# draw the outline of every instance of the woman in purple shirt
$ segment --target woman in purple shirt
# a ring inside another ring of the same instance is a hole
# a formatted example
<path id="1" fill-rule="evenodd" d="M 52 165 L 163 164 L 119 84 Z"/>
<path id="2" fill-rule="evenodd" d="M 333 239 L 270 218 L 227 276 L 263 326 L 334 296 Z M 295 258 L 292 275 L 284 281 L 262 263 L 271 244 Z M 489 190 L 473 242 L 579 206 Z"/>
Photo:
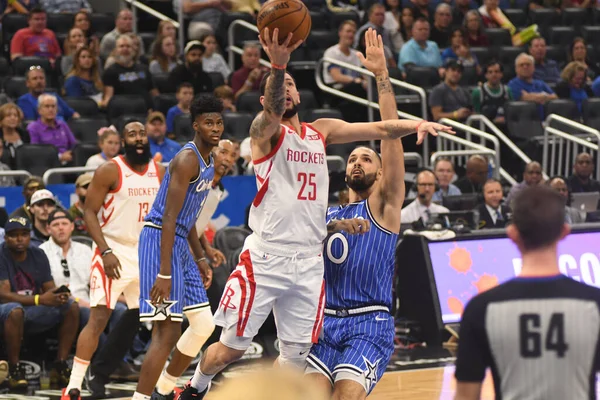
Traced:
<path id="1" fill-rule="evenodd" d="M 64 164 L 71 162 L 73 157 L 72 150 L 76 144 L 76 140 L 68 125 L 63 121 L 57 120 L 57 100 L 55 96 L 48 94 L 41 94 L 38 99 L 38 111 L 40 118 L 28 125 L 27 129 L 30 135 L 32 144 L 50 144 L 55 146 L 59 153 L 59 159 Z"/>

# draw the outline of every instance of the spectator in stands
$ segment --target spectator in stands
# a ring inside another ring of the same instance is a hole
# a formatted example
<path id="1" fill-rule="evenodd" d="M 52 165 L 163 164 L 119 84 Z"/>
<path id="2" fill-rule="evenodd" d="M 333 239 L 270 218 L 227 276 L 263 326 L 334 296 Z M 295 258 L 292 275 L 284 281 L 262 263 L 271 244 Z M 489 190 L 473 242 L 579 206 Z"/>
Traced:
<path id="1" fill-rule="evenodd" d="M 74 19 L 74 23 L 73 27 L 81 30 L 84 34 L 87 39 L 88 46 L 97 57 L 99 54 L 99 39 L 94 33 L 91 25 L 91 21 L 88 12 L 84 11 L 80 11 L 75 14 Z"/>
<path id="2" fill-rule="evenodd" d="M 8 187 L 15 186 L 15 180 L 13 177 L 7 176 L 0 176 L 0 187 Z M 0 161 L 0 171 L 9 171 L 11 170 L 10 166 Z M 0 141 L 0 160 L 3 158 L 4 148 L 4 146 L 3 141 Z"/>
<path id="3" fill-rule="evenodd" d="M 117 156 L 120 150 L 121 140 L 116 128 L 113 126 L 101 128 L 98 132 L 99 141 L 98 144 L 101 152 L 90 157 L 86 162 L 86 167 L 97 167 L 101 165 L 105 162 Z"/>
<path id="4" fill-rule="evenodd" d="M 65 41 L 64 48 L 64 54 L 61 60 L 61 72 L 64 76 L 68 74 L 73 66 L 75 54 L 80 48 L 86 47 L 91 56 L 96 60 L 98 65 L 101 66 L 101 61 L 94 50 L 89 45 L 88 40 L 81 29 L 77 28 L 73 28 L 69 31 L 69 35 Z"/>
<path id="5" fill-rule="evenodd" d="M 534 58 L 530 55 L 521 52 L 515 61 L 516 77 L 511 80 L 508 85 L 511 90 L 514 100 L 532 101 L 538 104 L 538 108 L 540 115 L 540 120 L 544 118 L 543 104 L 551 100 L 559 98 L 546 83 L 533 77 L 534 71 Z"/>
<path id="6" fill-rule="evenodd" d="M 77 195 L 78 201 L 71 206 L 68 210 L 68 213 L 74 223 L 74 227 L 73 236 L 83 236 L 90 237 L 83 217 L 84 213 L 84 207 L 88 188 L 93 176 L 91 173 L 84 173 L 78 177 L 75 183 L 75 194 Z"/>
<path id="7" fill-rule="evenodd" d="M 235 94 L 236 100 L 243 93 L 249 91 L 258 91 L 263 76 L 267 71 L 266 67 L 261 66 L 259 60 L 260 60 L 261 50 L 260 44 L 254 43 L 245 43 L 242 56 L 242 67 L 237 70 L 232 74 L 231 81 L 231 86 Z"/>
<path id="8" fill-rule="evenodd" d="M 490 44 L 487 37 L 483 32 L 481 16 L 476 10 L 471 10 L 466 13 L 463 23 L 464 29 L 466 33 L 466 39 L 469 45 L 475 47 L 486 47 Z"/>
<path id="9" fill-rule="evenodd" d="M 504 107 L 505 102 L 512 100 L 512 94 L 511 90 L 508 86 L 501 83 L 503 76 L 503 65 L 496 61 L 492 61 L 484 67 L 486 82 L 473 89 L 471 97 L 474 110 L 477 114 L 482 114 L 492 121 L 497 124 L 504 124 L 505 120 Z"/>
<path id="10" fill-rule="evenodd" d="M 431 26 L 430 39 L 436 43 L 441 50 L 449 46 L 450 31 L 452 22 L 452 8 L 447 4 L 443 2 L 436 7 L 433 26 Z"/>
<path id="11" fill-rule="evenodd" d="M 451 196 L 460 195 L 461 191 L 458 187 L 451 183 L 455 177 L 455 173 L 453 163 L 447 158 L 438 158 L 434 165 L 434 173 L 437 179 L 438 185 L 438 190 L 433 194 L 432 201 L 437 202 L 442 202 L 444 196 Z"/>
<path id="12" fill-rule="evenodd" d="M 103 59 L 107 59 L 111 55 L 117 44 L 117 39 L 124 34 L 133 32 L 133 13 L 128 9 L 124 9 L 119 12 L 115 21 L 115 28 L 103 37 L 100 43 L 100 55 Z M 144 50 L 143 46 L 140 46 L 140 54 L 144 54 Z M 138 36 L 139 42 L 141 41 Z"/>
<path id="13" fill-rule="evenodd" d="M 190 39 L 197 40 L 205 34 L 210 32 L 214 33 L 218 32 L 219 25 L 223 12 L 230 8 L 231 2 L 227 0 L 173 0 L 173 4 L 175 15 L 179 15 L 179 9 L 181 8 L 184 14 L 191 19 L 188 31 L 188 36 Z"/>
<path id="14" fill-rule="evenodd" d="M 26 388 L 28 384 L 26 379 L 24 366 L 20 362 L 20 352 L 24 334 L 39 334 L 48 331 L 59 324 L 57 360 L 49 373 L 59 378 L 57 383 L 64 385 L 63 381 L 69 377 L 70 370 L 66 361 L 77 334 L 79 323 L 79 308 L 77 302 L 69 300 L 69 293 L 56 293 L 56 286 L 53 280 L 48 260 L 43 251 L 30 245 L 31 222 L 23 218 L 11 218 L 5 227 L 6 234 L 5 241 L 0 247 L 0 319 L 4 332 L 4 340 L 10 366 L 9 373 L 9 387 L 14 388 Z"/>
<path id="15" fill-rule="evenodd" d="M 592 175 L 594 171 L 594 161 L 591 155 L 587 153 L 581 153 L 577 155 L 573 169 L 573 174 L 567 179 L 567 183 L 572 193 L 589 192 L 600 192 L 600 183 L 592 178 Z"/>
<path id="16" fill-rule="evenodd" d="M 177 56 L 175 40 L 169 36 L 162 36 L 157 38 L 155 42 L 152 45 L 152 58 L 149 66 L 150 74 L 155 75 L 168 73 L 171 71 L 180 63 Z"/>
<path id="17" fill-rule="evenodd" d="M 415 21 L 414 13 L 413 8 L 407 7 L 402 9 L 401 20 L 400 26 L 399 30 L 405 43 L 412 38 L 412 27 Z"/>
<path id="18" fill-rule="evenodd" d="M 385 6 L 379 3 L 375 3 L 368 8 L 368 21 L 356 31 L 354 39 L 354 47 L 359 48 L 360 39 L 369 28 L 374 29 L 382 38 L 384 46 L 388 47 L 390 49 L 394 49 L 391 36 L 391 32 L 384 28 L 385 12 Z"/>
<path id="19" fill-rule="evenodd" d="M 134 63 L 138 63 L 140 60 L 140 48 L 144 46 L 141 44 L 141 40 L 138 36 L 131 32 L 122 35 L 131 38 L 131 55 Z M 115 47 L 106 61 L 105 61 L 104 65 L 104 69 L 108 68 L 115 63 L 119 51 Z M 144 63 L 145 66 L 147 63 Z"/>
<path id="20" fill-rule="evenodd" d="M 539 185 L 543 179 L 543 174 L 541 166 L 538 161 L 532 161 L 526 165 L 523 174 L 523 180 L 519 183 L 512 186 L 506 199 L 506 203 L 510 206 L 512 202 L 516 197 L 519 192 L 526 187 Z"/>
<path id="21" fill-rule="evenodd" d="M 31 245 L 37 247 L 49 239 L 49 233 L 47 229 L 48 219 L 50 213 L 57 208 L 56 200 L 52 192 L 46 189 L 39 189 L 31 197 L 30 211 L 33 217 L 33 229 L 31 233 Z"/>
<path id="22" fill-rule="evenodd" d="M 56 39 L 54 32 L 46 28 L 47 20 L 47 14 L 43 9 L 36 7 L 30 11 L 28 18 L 28 27 L 19 29 L 11 39 L 10 50 L 11 61 L 23 56 L 35 56 L 48 58 L 53 66 L 57 57 L 61 55 L 60 47 Z"/>
<path id="23" fill-rule="evenodd" d="M 443 118 L 448 118 L 459 121 L 464 121 L 472 112 L 471 98 L 469 92 L 464 88 L 459 85 L 463 70 L 463 65 L 451 59 L 446 66 L 446 71 L 444 81 L 433 88 L 429 98 L 429 103 L 434 120 L 437 121 Z"/>
<path id="24" fill-rule="evenodd" d="M 412 10 L 413 16 L 415 21 L 421 18 L 423 18 L 431 24 L 433 23 L 433 19 L 434 15 L 430 8 L 430 0 L 410 0 L 412 6 Z"/>
<path id="25" fill-rule="evenodd" d="M 481 193 L 483 184 L 484 184 L 488 177 L 488 162 L 485 157 L 478 155 L 473 155 L 468 160 L 466 166 L 466 175 L 455 182 L 455 186 L 460 190 L 462 194 L 477 194 Z"/>
<path id="26" fill-rule="evenodd" d="M 87 47 L 82 47 L 76 51 L 73 65 L 66 75 L 66 79 L 64 85 L 65 95 L 68 97 L 89 97 L 93 99 L 98 103 L 102 100 L 103 84 L 100 75 L 100 69 L 98 59 L 94 57 L 92 51 Z"/>
<path id="27" fill-rule="evenodd" d="M 217 41 L 214 34 L 208 34 L 203 37 L 201 41 L 205 48 L 205 50 L 202 59 L 202 66 L 204 71 L 208 73 L 213 72 L 222 74 L 225 83 L 227 83 L 232 72 L 229 66 L 223 57 L 219 52 L 217 48 Z"/>
<path id="28" fill-rule="evenodd" d="M 104 93 L 103 98 L 100 105 L 104 107 L 108 106 L 113 95 L 136 95 L 143 96 L 149 109 L 154 108 L 152 97 L 158 95 L 158 92 L 154 85 L 147 67 L 134 61 L 132 45 L 132 39 L 126 35 L 122 35 L 117 40 L 115 63 L 105 70 L 103 75 Z"/>
<path id="29" fill-rule="evenodd" d="M 30 138 L 28 132 L 22 128 L 23 116 L 22 110 L 15 103 L 8 103 L 0 106 L 0 138 L 3 144 L 5 150 L 0 160 L 2 162 L 8 165 L 14 170 L 16 166 L 16 149 L 22 145 L 30 142 Z"/>
<path id="30" fill-rule="evenodd" d="M 588 58 L 586 42 L 582 37 L 578 37 L 573 40 L 570 46 L 568 58 L 569 61 L 577 61 L 582 63 L 586 65 L 587 69 L 587 78 L 589 81 L 593 80 L 596 76 L 600 75 L 600 66 L 596 63 L 592 61 Z"/>
<path id="31" fill-rule="evenodd" d="M 412 38 L 402 48 L 399 55 L 398 68 L 404 72 L 412 66 L 437 68 L 441 77 L 444 73 L 442 66 L 442 61 L 439 48 L 435 42 L 429 40 L 429 23 L 426 19 L 422 18 L 415 21 L 412 28 Z"/>
<path id="32" fill-rule="evenodd" d="M 166 20 L 163 20 L 159 22 L 156 35 L 157 37 L 166 36 L 173 38 L 176 43 L 177 37 L 177 29 L 174 24 L 170 21 Z"/>
<path id="33" fill-rule="evenodd" d="M 463 25 L 467 13 L 475 8 L 477 3 L 471 0 L 455 0 L 453 5 L 452 18 L 453 23 L 455 26 L 459 26 Z"/>
<path id="34" fill-rule="evenodd" d="M 578 210 L 570 206 L 571 202 L 571 195 L 565 178 L 559 176 L 550 178 L 547 182 L 548 185 L 560 193 L 565 199 L 565 222 L 568 224 L 573 224 L 584 223 L 586 219 L 586 212 Z"/>
<path id="35" fill-rule="evenodd" d="M 465 43 L 465 39 L 463 31 L 461 28 L 454 28 L 451 33 L 450 38 L 450 45 L 441 52 L 442 61 L 445 65 L 449 60 L 458 60 L 458 56 L 456 53 L 459 47 Z"/>
<path id="36" fill-rule="evenodd" d="M 563 9 L 562 0 L 530 0 L 528 5 L 529 9 L 530 10 L 546 8 L 549 8 L 554 9 L 559 12 Z"/>
<path id="37" fill-rule="evenodd" d="M 17 104 L 23 112 L 25 120 L 36 120 L 41 116 L 38 112 L 38 98 L 45 93 L 46 87 L 46 78 L 44 70 L 38 66 L 33 66 L 25 73 L 26 83 L 29 93 L 23 95 L 17 99 Z M 80 115 L 75 111 L 59 96 L 55 93 L 49 92 L 45 94 L 49 94 L 55 97 L 58 103 L 57 118 L 62 121 L 80 117 Z"/>
<path id="38" fill-rule="evenodd" d="M 11 213 L 10 216 L 12 218 L 26 218 L 32 221 L 34 217 L 30 211 L 30 202 L 33 194 L 37 191 L 45 188 L 42 178 L 37 176 L 31 176 L 24 181 L 22 194 L 25 199 L 25 203 Z"/>
<path id="39" fill-rule="evenodd" d="M 231 87 L 226 85 L 222 85 L 214 89 L 214 93 L 215 97 L 219 98 L 223 103 L 224 112 L 236 112 L 237 110 L 235 104 L 235 100 L 233 91 Z"/>
<path id="40" fill-rule="evenodd" d="M 501 27 L 491 15 L 498 9 L 499 4 L 499 0 L 483 0 L 483 4 L 478 9 L 479 14 L 481 18 L 482 25 L 486 28 L 499 28 Z"/>
<path id="41" fill-rule="evenodd" d="M 497 179 L 488 179 L 483 185 L 483 193 L 484 203 L 477 206 L 474 211 L 479 212 L 479 229 L 497 229 L 504 228 L 509 220 L 510 208 L 501 204 L 503 196 L 502 184 Z"/>
<path id="42" fill-rule="evenodd" d="M 197 41 L 191 41 L 186 44 L 184 51 L 185 57 L 185 62 L 174 68 L 169 75 L 169 83 L 174 88 L 179 87 L 182 83 L 186 82 L 190 83 L 193 87 L 195 95 L 213 91 L 213 86 L 211 78 L 207 73 L 203 71 L 202 58 L 205 48 L 201 42 Z"/>
<path id="43" fill-rule="evenodd" d="M 405 42 L 403 34 L 402 11 L 400 0 L 385 0 L 385 6 L 386 10 L 384 19 L 383 28 L 390 33 L 393 49 L 397 54 Z M 412 15 L 412 9 L 411 12 L 411 17 Z"/>
<path id="44" fill-rule="evenodd" d="M 181 148 L 181 145 L 175 141 L 166 137 L 167 127 L 164 115 L 160 112 L 156 111 L 149 114 L 146 123 L 146 132 L 150 146 L 151 152 L 153 157 L 160 153 L 162 157 L 161 162 L 170 162 Z"/>
<path id="45" fill-rule="evenodd" d="M 560 79 L 560 71 L 558 67 L 558 63 L 556 61 L 546 58 L 547 49 L 545 39 L 542 37 L 536 37 L 530 42 L 529 53 L 534 57 L 535 63 L 535 68 L 533 76 L 534 79 L 538 79 L 548 83 L 557 83 Z"/>
<path id="46" fill-rule="evenodd" d="M 566 8 L 577 8 L 588 9 L 592 3 L 592 1 L 590 0 L 565 0 L 563 3 L 563 7 Z"/>
<path id="47" fill-rule="evenodd" d="M 571 99 L 577 106 L 580 113 L 582 112 L 582 105 L 585 100 L 594 96 L 591 88 L 586 81 L 587 69 L 586 65 L 583 63 L 574 61 L 566 65 L 561 74 L 561 80 L 556 86 L 555 91 L 558 97 L 564 99 Z"/>
<path id="48" fill-rule="evenodd" d="M 345 68 L 335 64 L 326 63 L 324 67 L 323 76 L 325 84 L 348 93 L 359 95 L 362 97 L 366 96 L 365 86 L 366 82 L 360 73 Z M 351 20 L 346 20 L 341 23 L 338 29 L 339 42 L 326 50 L 323 56 L 353 65 L 360 68 L 362 65 L 355 49 L 352 48 L 353 41 L 356 33 L 356 23 Z"/>
<path id="49" fill-rule="evenodd" d="M 401 223 L 412 223 L 421 219 L 423 223 L 427 223 L 431 217 L 431 214 L 450 212 L 447 208 L 432 202 L 433 195 L 436 191 L 436 177 L 432 171 L 428 170 L 423 170 L 416 175 L 417 196 L 415 200 L 401 210 Z"/>
<path id="50" fill-rule="evenodd" d="M 40 5 L 46 12 L 54 14 L 62 13 L 73 14 L 77 13 L 79 11 L 92 12 L 92 8 L 87 0 L 40 0 Z"/>
<path id="51" fill-rule="evenodd" d="M 58 105 L 56 97 L 50 94 L 43 94 L 39 96 L 38 109 L 40 116 L 38 120 L 30 123 L 27 128 L 30 135 L 32 144 L 50 144 L 55 146 L 58 151 L 60 161 L 64 164 L 68 163 L 72 161 L 72 151 L 77 142 L 68 125 L 63 121 L 57 119 L 57 111 Z"/>
<path id="52" fill-rule="evenodd" d="M 174 133 L 174 121 L 176 116 L 182 114 L 190 114 L 190 109 L 191 103 L 194 97 L 194 91 L 192 86 L 189 82 L 184 82 L 178 86 L 176 96 L 178 103 L 174 106 L 169 109 L 167 113 L 166 119 L 167 131 L 169 133 Z"/>

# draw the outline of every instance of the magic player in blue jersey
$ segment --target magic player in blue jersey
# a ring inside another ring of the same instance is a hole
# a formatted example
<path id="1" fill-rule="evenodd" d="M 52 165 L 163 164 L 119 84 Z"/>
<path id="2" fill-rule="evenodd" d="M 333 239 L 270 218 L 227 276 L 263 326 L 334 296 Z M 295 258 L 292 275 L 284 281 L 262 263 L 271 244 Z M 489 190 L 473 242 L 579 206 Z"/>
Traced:
<path id="1" fill-rule="evenodd" d="M 370 148 L 358 147 L 350 154 L 346 169 L 346 181 L 350 191 L 350 205 L 329 208 L 327 215 L 328 230 L 335 233 L 326 239 L 324 248 L 326 293 L 325 314 L 322 334 L 309 356 L 307 374 L 316 373 L 315 377 L 330 394 L 333 387 L 333 399 L 365 399 L 383 374 L 394 349 L 394 319 L 390 313 L 392 306 L 392 285 L 395 249 L 400 228 L 400 213 L 405 195 L 404 176 L 405 172 L 402 139 L 381 141 L 381 157 Z M 366 34 L 366 59 L 360 55 L 361 61 L 376 77 L 382 120 L 397 119 L 397 106 L 387 71 L 382 40 L 371 27 Z M 417 143 L 421 143 L 424 137 L 419 137 Z"/>
<path id="2" fill-rule="evenodd" d="M 214 167 L 211 152 L 218 144 L 224 129 L 222 115 L 223 106 L 220 100 L 211 95 L 202 95 L 194 100 L 190 109 L 195 137 L 182 148 L 170 163 L 152 208 L 145 219 L 146 223 L 140 236 L 139 254 L 140 264 L 140 321 L 154 321 L 154 330 L 151 344 L 141 369 L 140 378 L 133 399 L 166 399 L 174 397 L 172 393 L 153 392 L 155 384 L 175 344 L 182 355 L 192 358 L 196 356 L 205 340 L 214 328 L 206 291 L 212 281 L 212 272 L 207 262 L 195 228 L 195 224 L 205 202 L 214 176 Z M 187 316 L 190 326 L 179 341 L 183 312 Z"/>

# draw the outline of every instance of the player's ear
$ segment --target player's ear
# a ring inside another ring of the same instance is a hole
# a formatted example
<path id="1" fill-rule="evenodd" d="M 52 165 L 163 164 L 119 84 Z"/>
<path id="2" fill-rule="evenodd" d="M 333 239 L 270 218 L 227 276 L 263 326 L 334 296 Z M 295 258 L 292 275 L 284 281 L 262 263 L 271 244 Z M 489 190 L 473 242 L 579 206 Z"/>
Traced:
<path id="1" fill-rule="evenodd" d="M 195 120 L 192 124 L 192 126 L 194 130 L 194 131 L 198 131 L 199 129 L 199 125 Z"/>
<path id="2" fill-rule="evenodd" d="M 259 100 L 261 105 L 265 106 L 264 105 L 264 98 L 265 98 L 264 96 L 260 96 Z"/>
<path id="3" fill-rule="evenodd" d="M 559 241 L 563 239 L 570 234 L 571 230 L 571 228 L 569 224 L 565 223 L 562 228 L 561 230 L 561 234 L 559 240 Z"/>
<path id="4" fill-rule="evenodd" d="M 520 249 L 522 248 L 521 243 L 521 239 L 519 233 L 514 224 L 509 224 L 506 228 L 506 233 L 509 238 L 514 242 L 516 246 Z"/>

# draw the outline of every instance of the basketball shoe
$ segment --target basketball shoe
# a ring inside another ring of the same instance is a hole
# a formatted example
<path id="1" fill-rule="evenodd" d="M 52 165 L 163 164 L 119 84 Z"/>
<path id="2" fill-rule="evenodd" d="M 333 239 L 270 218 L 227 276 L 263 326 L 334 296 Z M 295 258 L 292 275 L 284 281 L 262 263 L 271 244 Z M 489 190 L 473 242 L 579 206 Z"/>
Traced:
<path id="1" fill-rule="evenodd" d="M 199 400 L 203 399 L 210 390 L 211 384 L 209 383 L 208 387 L 204 391 L 200 392 L 195 388 L 191 386 L 189 381 L 185 386 L 183 391 L 179 395 L 175 400 Z"/>

